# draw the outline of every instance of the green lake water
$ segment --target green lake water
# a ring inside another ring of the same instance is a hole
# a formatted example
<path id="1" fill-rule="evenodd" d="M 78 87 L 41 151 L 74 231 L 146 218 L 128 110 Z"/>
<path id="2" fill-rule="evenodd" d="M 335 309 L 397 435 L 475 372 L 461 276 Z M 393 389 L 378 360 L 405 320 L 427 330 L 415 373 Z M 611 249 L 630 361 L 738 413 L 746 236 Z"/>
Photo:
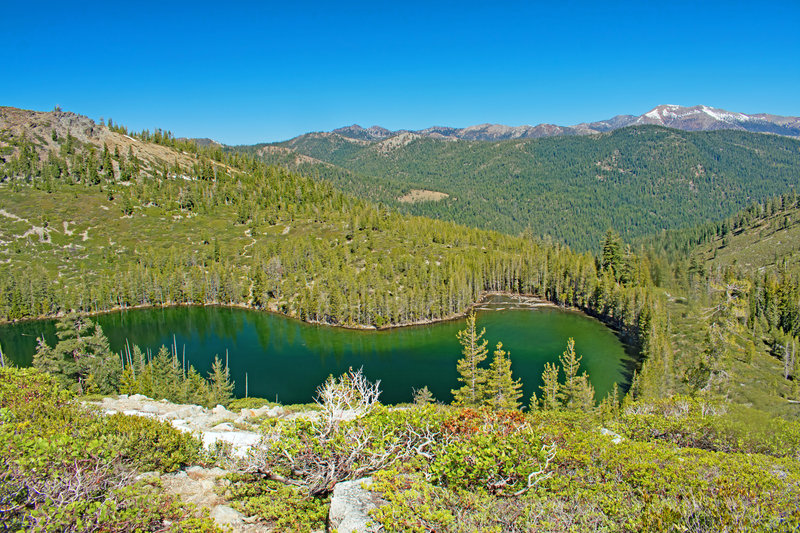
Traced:
<path id="1" fill-rule="evenodd" d="M 456 333 L 466 325 L 463 319 L 432 324 L 377 331 L 360 331 L 310 324 L 275 314 L 250 310 L 208 306 L 131 310 L 100 315 L 92 319 L 101 325 L 114 351 L 120 352 L 127 342 L 155 352 L 159 346 L 177 344 L 178 353 L 204 374 L 210 370 L 215 354 L 225 358 L 226 349 L 237 396 L 244 396 L 246 374 L 249 394 L 286 403 L 303 403 L 312 401 L 317 386 L 331 374 L 337 375 L 351 368 L 363 367 L 368 380 L 381 380 L 382 403 L 410 402 L 413 389 L 427 385 L 438 400 L 450 402 L 450 390 L 457 387 L 456 362 L 461 355 Z M 623 386 L 629 382 L 631 358 L 615 334 L 598 321 L 579 313 L 552 308 L 510 309 L 497 300 L 494 305 L 502 310 L 478 310 L 478 328 L 485 328 L 491 350 L 499 340 L 511 355 L 513 374 L 523 380 L 525 404 L 539 384 L 545 362 L 557 362 L 569 337 L 574 337 L 578 354 L 583 356 L 582 369 L 588 372 L 600 398 L 604 397 L 616 382 Z M 6 357 L 19 366 L 30 366 L 38 336 L 44 335 L 50 344 L 55 344 L 55 321 L 32 321 L 0 326 L 0 344 Z"/>

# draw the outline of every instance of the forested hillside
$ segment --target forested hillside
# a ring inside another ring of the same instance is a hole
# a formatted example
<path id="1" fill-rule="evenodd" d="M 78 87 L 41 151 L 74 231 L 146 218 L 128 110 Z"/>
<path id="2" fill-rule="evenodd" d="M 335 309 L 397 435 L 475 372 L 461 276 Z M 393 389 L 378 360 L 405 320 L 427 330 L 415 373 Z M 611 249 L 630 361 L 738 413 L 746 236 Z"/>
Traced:
<path id="1" fill-rule="evenodd" d="M 781 405 L 798 395 L 791 380 L 796 373 L 791 338 L 797 336 L 796 274 L 780 266 L 793 252 L 774 247 L 772 257 L 757 252 L 744 271 L 733 260 L 720 263 L 746 227 L 774 227 L 768 242 L 794 243 L 795 194 L 755 206 L 729 220 L 665 234 L 631 248 L 614 231 L 597 238 L 602 255 L 577 254 L 563 245 L 411 216 L 339 193 L 329 184 L 295 174 L 242 153 L 175 139 L 166 131 L 131 133 L 121 127 L 99 125 L 73 114 L 9 111 L 4 114 L 0 199 L 0 312 L 5 320 L 46 316 L 68 311 L 97 311 L 135 306 L 215 303 L 269 309 L 309 321 L 356 327 L 380 327 L 430 321 L 462 313 L 487 290 L 534 294 L 560 304 L 577 307 L 608 322 L 641 348 L 648 363 L 632 382 L 633 395 L 657 396 L 666 393 L 705 390 L 727 395 L 757 394 L 746 401 L 763 407 Z M 656 128 L 622 130 L 612 135 L 582 139 L 601 145 L 623 135 L 639 158 L 618 156 L 616 174 L 653 155 L 651 144 L 677 143 L 693 154 L 699 139 L 715 139 L 711 133 L 695 134 L 694 144 L 678 141 L 688 134 Z M 746 151 L 744 142 L 762 142 L 761 153 L 782 153 L 777 163 L 763 162 L 765 169 L 792 182 L 788 169 L 795 157 L 793 140 L 722 132 Z M 516 151 L 543 150 L 543 140 L 528 144 L 447 142 L 446 147 L 473 146 Z M 754 368 L 762 371 L 768 387 L 736 387 L 736 380 L 753 385 Z M 730 146 L 723 150 L 709 141 L 707 151 L 719 151 L 719 161 L 733 161 Z M 710 246 L 716 234 L 723 240 L 714 253 L 697 245 Z M 704 167 L 706 189 L 719 175 Z M 649 168 L 672 168 L 665 155 Z M 599 229 L 584 221 L 583 234 L 590 235 Z M 430 146 L 412 139 L 404 149 Z M 567 225 L 577 225 L 578 216 L 564 218 Z"/>
<path id="2" fill-rule="evenodd" d="M 719 389 L 734 401 L 768 407 L 789 417 L 800 415 L 799 361 L 800 335 L 800 276 L 798 226 L 800 211 L 797 194 L 793 192 L 754 204 L 728 218 L 686 229 L 663 233 L 641 241 L 642 251 L 651 267 L 654 282 L 665 289 L 668 300 L 667 307 L 672 326 L 676 366 L 673 372 L 698 389 Z"/>
<path id="3" fill-rule="evenodd" d="M 408 133 L 374 142 L 346 138 L 332 133 L 309 134 L 273 146 L 240 147 L 236 149 L 257 154 L 270 162 L 292 166 L 330 181 L 341 190 L 415 214 L 433 217 L 516 235 L 526 231 L 538 236 L 548 235 L 581 250 L 596 250 L 605 230 L 612 227 L 628 240 L 664 229 L 687 227 L 735 213 L 753 201 L 784 193 L 796 185 L 800 168 L 800 140 L 776 136 L 734 131 L 687 132 L 655 126 L 635 126 L 600 135 L 493 142 L 431 139 Z M 449 198 L 439 201 L 403 203 L 396 200 L 411 189 L 426 189 L 447 193 Z M 279 147 L 314 159 L 290 160 L 274 151 Z M 313 160 L 328 162 L 348 172 L 317 163 Z"/>
<path id="4" fill-rule="evenodd" d="M 561 245 L 405 215 L 341 194 L 328 185 L 267 165 L 251 157 L 175 140 L 165 132 L 130 134 L 122 128 L 86 124 L 80 135 L 60 132 L 65 119 L 57 113 L 31 115 L 39 129 L 5 134 L 7 161 L 0 169 L 0 235 L 3 263 L 0 267 L 0 312 L 3 320 L 37 317 L 68 311 L 97 311 L 131 306 L 216 303 L 270 309 L 306 320 L 347 326 L 377 327 L 433 320 L 461 313 L 486 291 L 507 291 L 539 295 L 557 303 L 581 308 L 618 328 L 655 360 L 668 353 L 657 318 L 659 305 L 651 294 L 648 268 L 633 253 L 622 253 L 607 265 L 588 254 L 577 254 Z M 659 373 L 644 374 L 653 395 L 665 385 Z M 110 145 L 127 141 L 127 154 Z M 158 150 L 168 150 L 173 156 L 160 160 Z"/>

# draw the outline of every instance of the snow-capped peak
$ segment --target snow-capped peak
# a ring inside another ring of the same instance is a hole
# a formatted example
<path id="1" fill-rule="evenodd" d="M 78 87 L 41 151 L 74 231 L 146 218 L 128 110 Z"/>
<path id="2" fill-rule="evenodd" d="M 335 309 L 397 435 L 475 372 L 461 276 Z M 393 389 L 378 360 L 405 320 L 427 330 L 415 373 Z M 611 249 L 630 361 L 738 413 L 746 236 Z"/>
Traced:
<path id="1" fill-rule="evenodd" d="M 653 119 L 663 122 L 663 118 L 660 113 L 660 109 L 658 107 L 644 114 L 644 116 Z"/>
<path id="2" fill-rule="evenodd" d="M 740 113 L 730 112 L 702 105 L 702 112 L 717 120 L 728 122 L 738 122 L 750 120 L 750 116 Z"/>

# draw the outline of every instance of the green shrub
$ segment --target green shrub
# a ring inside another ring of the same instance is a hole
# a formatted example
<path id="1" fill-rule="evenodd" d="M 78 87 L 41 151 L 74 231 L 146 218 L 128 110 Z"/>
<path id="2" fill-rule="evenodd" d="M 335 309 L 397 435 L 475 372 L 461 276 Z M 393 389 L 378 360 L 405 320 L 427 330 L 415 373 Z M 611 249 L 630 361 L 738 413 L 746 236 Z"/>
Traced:
<path id="1" fill-rule="evenodd" d="M 764 454 L 779 457 L 792 457 L 800 459 L 800 423 L 772 416 L 757 410 L 712 400 L 679 396 L 660 400 L 633 403 L 612 427 L 621 434 L 631 439 L 641 441 L 667 441 L 682 447 L 691 447 L 714 451 Z"/>
<path id="2" fill-rule="evenodd" d="M 95 532 L 112 533 L 158 531 L 164 531 L 165 526 L 169 525 L 169 530 L 187 533 L 220 533 L 224 531 L 216 525 L 215 521 L 207 516 L 207 512 L 197 516 L 194 507 L 181 503 L 175 496 L 168 496 L 143 482 L 113 491 L 97 501 L 82 500 L 62 506 L 49 503 L 33 510 L 23 523 L 24 527 L 32 531 L 60 533 L 65 532 Z"/>
<path id="3" fill-rule="evenodd" d="M 466 440 L 453 442 L 437 450 L 436 456 L 430 466 L 430 471 L 436 483 L 453 488 L 460 488 L 472 490 L 482 489 L 495 493 L 512 493 L 526 488 L 529 477 L 532 484 L 548 474 L 543 470 L 547 464 L 546 449 L 540 439 L 528 431 L 524 430 L 516 434 L 504 436 L 493 433 L 478 433 Z"/>
<path id="4" fill-rule="evenodd" d="M 267 406 L 270 407 L 280 405 L 265 399 L 254 397 L 245 398 L 233 399 L 228 406 L 229 410 L 237 412 L 243 409 L 255 409 Z"/>
<path id="5" fill-rule="evenodd" d="M 376 523 L 380 524 L 388 531 L 403 531 L 411 533 L 426 533 L 430 531 L 444 531 L 455 523 L 455 512 L 447 506 L 448 491 L 427 482 L 421 474 L 403 474 L 394 469 L 377 472 L 373 477 L 372 490 L 378 492 L 387 503 L 374 511 L 372 515 Z"/>
<path id="6" fill-rule="evenodd" d="M 156 471 L 169 472 L 196 461 L 202 444 L 191 435 L 173 428 L 169 423 L 140 417 L 116 414 L 105 418 L 102 431 L 111 437 L 113 447 L 122 459 L 143 471 Z"/>
<path id="7" fill-rule="evenodd" d="M 330 502 L 330 497 L 312 497 L 300 489 L 254 476 L 240 475 L 229 475 L 228 479 L 232 482 L 227 495 L 232 501 L 235 508 L 248 516 L 257 516 L 277 531 L 290 531 L 299 533 L 324 530 Z"/>
<path id="8" fill-rule="evenodd" d="M 655 437 L 645 442 L 627 439 L 617 443 L 598 431 L 601 419 L 586 413 L 547 412 L 525 415 L 449 409 L 450 416 L 441 424 L 433 459 L 427 462 L 406 462 L 374 475 L 374 487 L 388 503 L 374 512 L 375 520 L 387 530 L 456 532 L 467 531 L 525 531 L 554 532 L 575 531 L 796 531 L 800 526 L 800 467 L 796 460 L 755 453 L 724 452 L 677 446 L 671 441 Z M 557 450 L 539 484 L 519 496 L 511 497 L 514 479 L 524 479 L 526 457 L 535 459 L 541 443 L 554 443 Z M 730 421 L 734 413 L 711 413 L 707 415 Z M 508 480 L 504 490 L 492 489 L 496 479 Z M 748 446 L 760 440 L 756 435 Z M 627 415 L 662 417 L 666 415 Z"/>
<path id="9" fill-rule="evenodd" d="M 199 447 L 199 442 L 165 424 L 151 420 L 124 416 L 104 417 L 75 403 L 71 395 L 58 387 L 52 377 L 32 369 L 0 369 L 0 510 L 0 521 L 7 529 L 45 531 L 160 531 L 169 523 L 181 531 L 218 531 L 209 518 L 194 518 L 193 510 L 162 494 L 157 488 L 131 482 L 138 469 L 170 470 L 193 459 Z"/>

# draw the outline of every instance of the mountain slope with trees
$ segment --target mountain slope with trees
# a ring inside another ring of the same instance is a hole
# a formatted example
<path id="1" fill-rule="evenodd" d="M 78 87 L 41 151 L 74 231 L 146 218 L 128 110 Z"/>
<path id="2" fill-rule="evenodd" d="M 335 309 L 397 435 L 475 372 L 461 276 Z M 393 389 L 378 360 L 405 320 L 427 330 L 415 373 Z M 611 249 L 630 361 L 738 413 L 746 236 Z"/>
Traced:
<path id="1" fill-rule="evenodd" d="M 655 283 L 664 288 L 667 296 L 667 309 L 672 325 L 672 345 L 675 351 L 675 365 L 672 372 L 697 389 L 718 390 L 737 402 L 755 405 L 792 417 L 800 415 L 800 390 L 797 377 L 800 371 L 800 271 L 797 222 L 800 218 L 798 195 L 793 192 L 756 203 L 728 218 L 644 239 L 637 245 L 647 260 Z"/>
<path id="2" fill-rule="evenodd" d="M 406 215 L 344 195 L 328 185 L 267 165 L 249 156 L 212 147 L 201 148 L 160 131 L 133 134 L 118 126 L 89 125 L 84 138 L 58 132 L 63 117 L 57 112 L 31 116 L 36 124 L 56 124 L 49 130 L 4 132 L 8 159 L 0 168 L 0 259 L 0 316 L 6 320 L 41 317 L 72 311 L 89 312 L 149 305 L 202 304 L 240 305 L 281 312 L 307 321 L 354 327 L 379 327 L 425 322 L 461 314 L 488 290 L 540 295 L 556 303 L 580 308 L 621 330 L 633 344 L 645 344 L 647 338 L 658 335 L 658 301 L 651 296 L 647 268 L 633 253 L 618 257 L 626 276 L 613 273 L 588 254 L 577 254 L 565 246 Z M 109 139 L 133 139 L 127 154 L 105 149 Z M 642 372 L 655 395 L 661 386 L 658 375 Z M 175 154 L 166 160 L 148 156 L 162 150 Z M 652 358 L 665 347 L 647 343 Z"/>
<path id="3" fill-rule="evenodd" d="M 330 164 L 336 168 L 306 160 L 301 167 L 267 153 L 264 145 L 235 149 L 261 155 L 268 161 L 300 169 L 331 183 L 341 190 L 411 213 L 514 234 L 526 231 L 538 236 L 550 236 L 579 249 L 596 249 L 606 229 L 612 227 L 628 240 L 666 229 L 686 227 L 733 214 L 751 203 L 797 188 L 800 169 L 800 141 L 791 138 L 737 131 L 685 132 L 653 125 L 628 127 L 605 134 L 494 142 L 432 139 L 409 133 L 377 141 L 354 140 L 334 133 L 305 135 L 274 146 Z M 397 200 L 412 189 L 433 190 L 450 196 L 438 201 L 404 203 Z"/>
<path id="4" fill-rule="evenodd" d="M 263 163 L 256 158 L 216 146 L 200 147 L 159 130 L 134 134 L 121 127 L 85 123 L 73 136 L 74 116 L 59 112 L 28 115 L 31 128 L 4 129 L 5 156 L 0 187 L 0 310 L 4 319 L 33 318 L 71 311 L 91 312 L 145 305 L 208 304 L 240 305 L 281 312 L 307 321 L 354 327 L 380 327 L 432 321 L 462 313 L 487 290 L 539 295 L 556 303 L 579 308 L 606 321 L 642 349 L 646 363 L 631 384 L 634 398 L 709 389 L 725 394 L 735 389 L 727 363 L 736 360 L 745 374 L 754 359 L 748 354 L 764 352 L 757 336 L 743 338 L 741 331 L 752 327 L 743 314 L 749 295 L 722 270 L 706 274 L 706 298 L 690 292 L 680 273 L 692 271 L 691 264 L 644 249 L 627 246 L 617 233 L 606 231 L 600 256 L 579 254 L 562 245 L 410 216 L 339 193 L 331 186 Z M 646 141 L 678 143 L 685 133 L 653 127 L 620 131 L 603 138 L 582 138 L 595 144 L 622 134 L 645 154 L 654 153 Z M 766 406 L 797 395 L 784 381 L 755 403 Z M 682 290 L 695 306 L 693 313 L 668 314 L 677 289 Z M 109 142 L 128 141 L 128 152 L 107 149 Z M 780 145 L 786 161 L 792 162 L 794 144 Z M 773 141 L 793 143 L 787 139 L 758 136 L 771 149 Z M 782 176 L 788 166 L 778 161 L 776 173 Z M 765 366 L 768 381 L 779 375 Z M 512 143 L 500 143 L 506 149 L 523 150 Z M 414 147 L 417 139 L 395 149 Z M 620 155 L 618 168 L 627 168 Z"/>

